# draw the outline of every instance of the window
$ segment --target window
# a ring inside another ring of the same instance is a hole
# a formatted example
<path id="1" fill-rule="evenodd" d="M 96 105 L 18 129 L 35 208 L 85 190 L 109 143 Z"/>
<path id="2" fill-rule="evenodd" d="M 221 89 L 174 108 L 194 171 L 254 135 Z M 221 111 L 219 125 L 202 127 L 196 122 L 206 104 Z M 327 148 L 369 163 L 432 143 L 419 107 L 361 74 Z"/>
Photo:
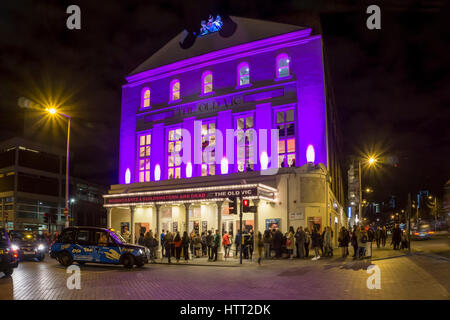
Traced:
<path id="1" fill-rule="evenodd" d="M 238 86 L 242 86 L 250 84 L 249 67 L 248 63 L 244 62 L 238 65 Z"/>
<path id="2" fill-rule="evenodd" d="M 61 237 L 61 242 L 64 243 L 73 243 L 75 239 L 75 230 L 68 230 L 64 231 Z"/>
<path id="3" fill-rule="evenodd" d="M 181 128 L 173 129 L 168 131 L 168 179 L 180 179 L 181 177 Z"/>
<path id="4" fill-rule="evenodd" d="M 144 88 L 142 91 L 141 104 L 141 108 L 145 108 L 150 107 L 150 89 L 148 88 Z"/>
<path id="5" fill-rule="evenodd" d="M 173 80 L 170 85 L 170 101 L 175 101 L 180 100 L 180 81 L 178 80 Z"/>
<path id="6" fill-rule="evenodd" d="M 79 230 L 77 234 L 76 242 L 81 245 L 90 245 L 90 231 L 88 230 Z"/>
<path id="7" fill-rule="evenodd" d="M 288 56 L 288 55 L 283 53 L 277 56 L 277 78 L 280 78 L 289 76 L 290 74 L 289 66 L 290 60 Z"/>
<path id="8" fill-rule="evenodd" d="M 203 73 L 202 78 L 202 94 L 214 93 L 213 92 L 213 77 L 211 72 L 209 71 L 207 71 Z"/>
<path id="9" fill-rule="evenodd" d="M 237 130 L 241 129 L 242 131 L 237 134 L 237 145 L 236 143 L 237 153 L 236 151 L 237 156 L 238 172 L 253 171 L 254 167 L 253 159 L 256 151 L 254 144 L 254 125 L 253 116 L 245 116 L 236 118 L 236 128 Z"/>
<path id="10" fill-rule="evenodd" d="M 215 175 L 215 124 L 213 121 L 208 123 L 203 123 L 201 131 L 202 143 L 202 157 L 201 176 Z"/>
<path id="11" fill-rule="evenodd" d="M 150 181 L 150 171 L 151 167 L 150 163 L 151 149 L 151 133 L 146 133 L 138 136 L 138 164 L 139 182 L 146 182 Z"/>
<path id="12" fill-rule="evenodd" d="M 276 125 L 279 133 L 278 154 L 278 166 L 281 167 L 295 166 L 295 130 L 294 113 L 294 109 L 287 109 L 289 110 L 276 111 Z"/>

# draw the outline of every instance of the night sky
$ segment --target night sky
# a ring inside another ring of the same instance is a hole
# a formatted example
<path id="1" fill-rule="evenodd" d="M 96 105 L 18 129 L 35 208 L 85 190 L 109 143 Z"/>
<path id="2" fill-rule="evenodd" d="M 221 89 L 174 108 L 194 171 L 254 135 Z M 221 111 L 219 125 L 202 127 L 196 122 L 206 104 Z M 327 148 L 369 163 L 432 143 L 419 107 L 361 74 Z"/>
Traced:
<path id="1" fill-rule="evenodd" d="M 345 166 L 350 158 L 365 153 L 378 153 L 384 161 L 377 169 L 364 172 L 363 186 L 371 186 L 375 191 L 371 200 L 385 200 L 391 193 L 404 200 L 408 192 L 430 190 L 435 194 L 441 194 L 443 185 L 450 177 L 450 112 L 449 45 L 448 8 L 445 1 L 284 1 L 131 1 L 45 1 L 3 0 L 0 5 L 0 141 L 23 133 L 23 110 L 17 106 L 17 97 L 26 96 L 42 103 L 52 96 L 54 101 L 66 105 L 65 111 L 73 115 L 72 148 L 74 154 L 75 176 L 107 185 L 117 183 L 121 90 L 126 75 L 185 28 L 198 29 L 201 21 L 211 13 L 221 13 L 290 24 L 313 27 L 313 32 L 322 33 L 342 132 Z M 365 9 L 371 4 L 378 4 L 382 11 L 381 30 L 367 30 Z M 66 27 L 66 7 L 75 3 L 81 7 L 81 30 L 70 31 Z M 42 126 L 42 134 L 57 134 L 64 138 L 66 125 L 53 125 Z"/>

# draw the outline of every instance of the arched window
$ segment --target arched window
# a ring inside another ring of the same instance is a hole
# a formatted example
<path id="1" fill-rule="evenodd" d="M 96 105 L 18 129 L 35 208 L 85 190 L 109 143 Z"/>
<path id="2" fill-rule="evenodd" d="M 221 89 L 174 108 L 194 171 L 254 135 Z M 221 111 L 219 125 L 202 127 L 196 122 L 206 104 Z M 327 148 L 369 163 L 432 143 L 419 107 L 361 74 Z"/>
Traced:
<path id="1" fill-rule="evenodd" d="M 144 108 L 150 107 L 150 90 L 149 88 L 145 88 L 142 90 L 141 97 L 141 107 Z"/>
<path id="2" fill-rule="evenodd" d="M 180 81 L 176 79 L 174 80 L 172 80 L 170 84 L 170 101 L 176 101 L 180 99 Z"/>
<path id="3" fill-rule="evenodd" d="M 280 78 L 289 76 L 290 74 L 289 66 L 290 60 L 287 54 L 283 53 L 277 56 L 277 78 Z"/>
<path id="4" fill-rule="evenodd" d="M 205 71 L 202 76 L 202 94 L 206 94 L 214 92 L 213 91 L 213 76 L 211 72 L 209 71 Z"/>
<path id="5" fill-rule="evenodd" d="M 238 75 L 237 84 L 238 86 L 242 86 L 250 84 L 249 66 L 248 63 L 244 62 L 243 62 L 238 65 L 238 67 L 237 71 Z"/>

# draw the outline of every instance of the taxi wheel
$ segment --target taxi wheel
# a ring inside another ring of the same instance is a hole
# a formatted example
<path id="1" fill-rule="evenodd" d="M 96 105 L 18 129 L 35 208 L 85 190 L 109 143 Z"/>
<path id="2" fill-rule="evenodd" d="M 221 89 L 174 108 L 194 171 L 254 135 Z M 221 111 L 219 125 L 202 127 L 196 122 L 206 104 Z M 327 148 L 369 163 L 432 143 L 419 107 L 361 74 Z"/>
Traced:
<path id="1" fill-rule="evenodd" d="M 63 253 L 60 253 L 58 261 L 60 262 L 60 264 L 66 267 L 70 266 L 73 262 L 73 260 L 70 254 L 66 252 L 61 252 Z"/>
<path id="2" fill-rule="evenodd" d="M 11 276 L 13 272 L 13 268 L 11 268 L 6 270 L 5 269 L 4 273 L 6 277 Z"/>
<path id="3" fill-rule="evenodd" d="M 45 256 L 43 253 L 42 255 L 38 257 L 38 261 L 42 262 L 45 258 Z"/>
<path id="4" fill-rule="evenodd" d="M 145 263 L 144 263 L 140 262 L 142 263 L 136 264 L 136 267 L 140 268 L 144 266 Z"/>
<path id="5" fill-rule="evenodd" d="M 123 264 L 125 268 L 127 268 L 131 269 L 133 267 L 134 263 L 134 259 L 132 255 L 126 254 L 122 259 L 122 264 Z"/>

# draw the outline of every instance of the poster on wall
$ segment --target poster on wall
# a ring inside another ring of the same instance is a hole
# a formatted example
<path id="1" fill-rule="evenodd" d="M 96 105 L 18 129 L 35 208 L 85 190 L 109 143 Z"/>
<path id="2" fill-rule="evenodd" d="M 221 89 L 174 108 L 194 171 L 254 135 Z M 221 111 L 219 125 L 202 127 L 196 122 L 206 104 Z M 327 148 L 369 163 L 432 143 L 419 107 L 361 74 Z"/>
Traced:
<path id="1" fill-rule="evenodd" d="M 173 232 L 178 232 L 178 222 L 173 222 Z"/>
<path id="2" fill-rule="evenodd" d="M 199 221 L 193 221 L 193 228 L 196 234 L 199 234 Z"/>
<path id="3" fill-rule="evenodd" d="M 164 207 L 162 208 L 161 209 L 161 218 L 172 218 L 172 207 Z"/>
<path id="4" fill-rule="evenodd" d="M 290 220 L 304 220 L 304 212 L 298 211 L 300 212 L 291 212 L 289 218 L 290 216 Z"/>
<path id="5" fill-rule="evenodd" d="M 267 229 L 271 230 L 275 228 L 281 228 L 281 219 L 277 218 L 275 219 L 266 219 L 265 221 L 266 231 Z"/>
<path id="6" fill-rule="evenodd" d="M 125 231 L 125 228 L 129 233 L 130 231 L 129 222 L 121 222 L 120 225 L 120 229 L 121 235 L 123 235 Z"/>
<path id="7" fill-rule="evenodd" d="M 313 229 L 314 228 L 320 232 L 322 232 L 322 218 L 320 217 L 308 217 L 308 227 L 310 231 L 310 233 Z"/>
<path id="8" fill-rule="evenodd" d="M 144 234 L 150 230 L 150 224 L 148 223 L 135 223 L 135 232 L 138 237 L 142 232 Z"/>
<path id="9" fill-rule="evenodd" d="M 207 232 L 207 221 L 202 221 L 202 232 Z"/>
<path id="10" fill-rule="evenodd" d="M 166 231 L 170 231 L 169 228 L 169 223 L 167 222 L 162 222 L 162 230 Z"/>

